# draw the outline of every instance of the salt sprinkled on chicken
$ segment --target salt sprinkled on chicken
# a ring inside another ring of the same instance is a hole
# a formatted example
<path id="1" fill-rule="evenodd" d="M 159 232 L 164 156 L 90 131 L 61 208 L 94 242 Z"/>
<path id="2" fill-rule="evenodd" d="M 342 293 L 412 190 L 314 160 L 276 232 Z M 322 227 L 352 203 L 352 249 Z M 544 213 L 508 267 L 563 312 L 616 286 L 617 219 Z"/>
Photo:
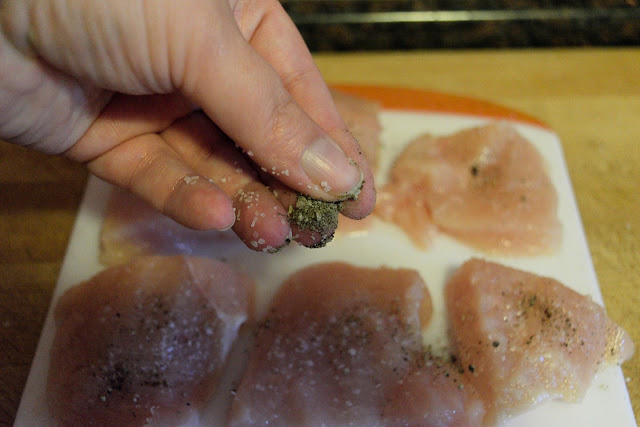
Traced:
<path id="1" fill-rule="evenodd" d="M 413 354 L 421 354 L 422 344 L 421 330 L 431 316 L 431 302 L 424 283 L 415 271 L 400 269 L 365 269 L 338 262 L 308 267 L 291 276 L 282 286 L 273 301 L 266 318 L 261 322 L 247 369 L 234 397 L 230 425 L 266 424 L 273 422 L 280 425 L 380 425 L 380 415 L 388 388 L 393 387 L 416 363 Z"/>
<path id="2" fill-rule="evenodd" d="M 485 399 L 488 423 L 504 419 L 529 409 L 545 400 L 558 398 L 571 402 L 580 401 L 600 369 L 605 365 L 621 363 L 633 355 L 633 343 L 627 333 L 606 316 L 604 309 L 589 298 L 574 291 L 555 280 L 478 259 L 472 259 L 461 266 L 447 283 L 446 301 L 450 319 L 453 350 L 460 367 L 470 373 L 469 379 Z"/>
<path id="3" fill-rule="evenodd" d="M 228 354 L 240 328 L 251 316 L 253 296 L 253 284 L 249 278 L 234 272 L 229 266 L 213 260 L 177 256 L 173 257 L 143 257 L 128 265 L 107 269 L 86 282 L 72 288 L 63 295 L 55 310 L 57 329 L 52 348 L 47 391 L 49 407 L 55 421 L 61 425 L 141 425 L 158 422 L 175 425 L 195 417 L 216 388 Z"/>

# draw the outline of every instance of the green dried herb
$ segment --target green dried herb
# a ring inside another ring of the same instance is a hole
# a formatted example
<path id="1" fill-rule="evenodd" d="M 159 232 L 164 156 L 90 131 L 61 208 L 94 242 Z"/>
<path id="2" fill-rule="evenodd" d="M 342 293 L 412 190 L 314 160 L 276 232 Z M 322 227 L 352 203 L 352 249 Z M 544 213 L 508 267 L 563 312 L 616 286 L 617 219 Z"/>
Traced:
<path id="1" fill-rule="evenodd" d="M 338 220 L 339 210 L 338 203 L 334 203 L 317 200 L 300 194 L 297 199 L 295 205 L 289 207 L 288 215 L 289 221 L 298 225 L 301 229 L 314 231 L 323 234 L 330 230 L 333 231 L 338 225 Z"/>

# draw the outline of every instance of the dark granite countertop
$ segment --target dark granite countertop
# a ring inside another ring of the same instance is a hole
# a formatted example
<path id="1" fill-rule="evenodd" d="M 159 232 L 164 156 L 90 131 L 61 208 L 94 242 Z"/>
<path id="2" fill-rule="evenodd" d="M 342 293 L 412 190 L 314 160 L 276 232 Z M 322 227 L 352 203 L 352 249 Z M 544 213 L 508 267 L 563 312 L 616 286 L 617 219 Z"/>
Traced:
<path id="1" fill-rule="evenodd" d="M 640 46 L 640 6 L 637 0 L 511 0 L 281 0 L 284 7 L 291 16 L 312 51 L 403 49 L 527 47 L 577 46 Z"/>

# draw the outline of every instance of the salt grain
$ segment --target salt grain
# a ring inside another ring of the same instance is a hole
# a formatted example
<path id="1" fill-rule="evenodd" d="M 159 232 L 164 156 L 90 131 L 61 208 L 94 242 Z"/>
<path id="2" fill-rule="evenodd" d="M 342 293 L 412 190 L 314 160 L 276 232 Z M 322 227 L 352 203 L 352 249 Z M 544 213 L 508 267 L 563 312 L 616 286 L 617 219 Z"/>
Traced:
<path id="1" fill-rule="evenodd" d="M 183 179 L 184 182 L 189 185 L 194 185 L 198 179 L 200 177 L 196 175 L 197 176 L 185 176 Z"/>

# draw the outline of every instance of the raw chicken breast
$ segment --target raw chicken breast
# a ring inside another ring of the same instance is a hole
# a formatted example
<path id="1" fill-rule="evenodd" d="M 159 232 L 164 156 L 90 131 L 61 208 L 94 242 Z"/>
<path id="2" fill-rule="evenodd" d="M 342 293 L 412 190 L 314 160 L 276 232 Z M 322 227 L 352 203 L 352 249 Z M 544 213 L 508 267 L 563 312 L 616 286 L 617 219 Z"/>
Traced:
<path id="1" fill-rule="evenodd" d="M 450 361 L 445 361 L 426 354 L 423 365 L 413 370 L 389 393 L 383 412 L 384 425 L 395 426 L 457 427 L 476 427 L 482 425 L 485 412 L 482 401 L 478 393 L 466 379 L 468 372 L 459 372 L 458 368 Z"/>
<path id="2" fill-rule="evenodd" d="M 469 379 L 484 398 L 488 416 L 487 421 L 501 420 L 524 411 L 545 400 L 559 398 L 572 402 L 580 401 L 600 367 L 605 364 L 620 363 L 630 358 L 633 352 L 633 344 L 628 334 L 607 317 L 604 309 L 589 298 L 579 294 L 555 280 L 477 259 L 472 259 L 461 266 L 446 285 L 446 303 L 449 311 L 453 351 L 460 365 L 470 373 Z"/>
<path id="3" fill-rule="evenodd" d="M 396 161 L 391 172 L 390 181 L 383 191 L 378 212 L 384 218 L 394 221 L 408 233 L 417 244 L 425 248 L 434 230 L 433 226 L 461 241 L 480 249 L 513 255 L 546 253 L 556 248 L 561 236 L 561 226 L 557 217 L 557 194 L 547 173 L 544 161 L 534 146 L 525 139 L 512 127 L 505 123 L 493 123 L 486 126 L 466 130 L 439 138 L 427 135 L 418 138 L 409 144 Z"/>
<path id="4" fill-rule="evenodd" d="M 171 257 L 143 257 L 130 264 L 113 267 L 70 289 L 60 299 L 55 310 L 57 330 L 52 347 L 47 388 L 48 403 L 56 425 L 69 426 L 89 425 L 102 426 L 180 425 L 198 421 L 198 412 L 216 389 L 228 354 L 240 328 L 252 315 L 254 284 L 248 277 L 238 274 L 225 264 L 207 259 L 175 256 Z"/>
<path id="5" fill-rule="evenodd" d="M 268 424 L 295 426 L 382 425 L 381 414 L 387 393 L 422 359 L 422 331 L 431 316 L 431 301 L 424 283 L 417 272 L 405 269 L 363 268 L 341 263 L 326 263 L 305 268 L 286 280 L 272 302 L 269 312 L 259 328 L 249 362 L 232 404 L 230 425 L 237 426 Z"/>
<path id="6" fill-rule="evenodd" d="M 131 262 L 136 256 L 157 254 L 168 255 L 191 255 L 197 247 L 204 248 L 213 241 L 222 239 L 231 241 L 237 238 L 232 231 L 219 231 L 215 230 L 205 231 L 188 229 L 167 217 L 134 195 L 124 190 L 113 188 L 107 207 L 100 237 L 100 260 L 102 264 L 109 266 Z"/>

